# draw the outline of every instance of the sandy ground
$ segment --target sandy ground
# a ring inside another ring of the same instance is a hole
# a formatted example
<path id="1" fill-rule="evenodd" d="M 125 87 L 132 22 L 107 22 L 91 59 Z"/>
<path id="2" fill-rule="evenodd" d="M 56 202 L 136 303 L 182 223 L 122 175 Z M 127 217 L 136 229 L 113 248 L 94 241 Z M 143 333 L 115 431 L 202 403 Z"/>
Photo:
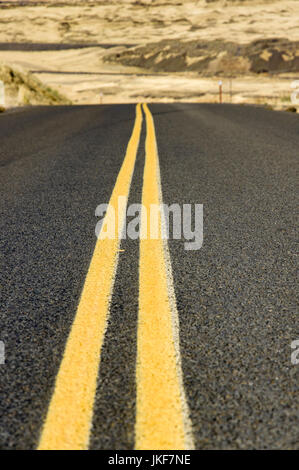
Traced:
<path id="1" fill-rule="evenodd" d="M 102 62 L 107 51 L 100 47 L 101 43 L 115 44 L 121 52 L 123 43 L 142 44 L 168 38 L 176 38 L 181 40 L 202 39 L 209 40 L 223 38 L 241 43 L 267 37 L 281 37 L 299 41 L 299 0 L 288 1 L 260 2 L 255 1 L 230 3 L 222 0 L 207 4 L 203 1 L 181 1 L 173 0 L 152 2 L 146 1 L 99 1 L 94 6 L 87 2 L 71 2 L 63 6 L 55 6 L 55 2 L 34 6 L 16 6 L 9 8 L 0 7 L 0 42 L 77 43 L 87 42 L 100 45 L 97 47 L 59 51 L 27 52 L 13 51 L 0 51 L 0 61 L 30 71 L 43 71 L 36 75 L 49 86 L 56 88 L 75 103 L 96 103 L 133 102 L 137 100 L 160 101 L 218 101 L 218 78 L 201 78 L 195 73 L 151 74 L 145 70 Z M 265 104 L 277 107 L 285 107 L 290 105 L 291 84 L 297 75 L 269 76 L 263 75 L 251 76 L 233 78 L 232 85 L 227 78 L 223 83 L 224 101 Z"/>
<path id="2" fill-rule="evenodd" d="M 219 101 L 219 91 L 218 78 L 200 78 L 196 73 L 154 74 L 135 68 L 105 63 L 101 60 L 106 51 L 101 48 L 87 48 L 78 50 L 31 52 L 17 52 L 0 51 L 0 61 L 16 66 L 26 70 L 43 72 L 35 74 L 42 82 L 64 94 L 75 104 L 90 104 L 106 103 L 146 101 L 189 101 L 194 102 Z M 278 108 L 290 106 L 291 85 L 297 76 L 290 74 L 276 76 L 260 76 L 236 77 L 231 80 L 223 78 L 223 100 L 227 102 L 266 104 Z"/>
<path id="3" fill-rule="evenodd" d="M 92 4 L 87 1 L 76 2 L 68 1 L 69 5 L 55 6 L 56 1 L 46 1 L 45 5 L 31 6 L 15 6 L 9 9 L 1 8 L 0 13 L 0 41 L 13 42 L 88 42 L 97 43 L 110 42 L 115 44 L 130 43 L 140 44 L 170 38 L 191 40 L 198 39 L 208 40 L 225 38 L 230 41 L 244 43 L 263 37 L 286 37 L 294 40 L 299 39 L 298 17 L 299 13 L 298 0 L 258 1 L 232 2 L 221 0 L 207 4 L 204 0 L 183 1 L 173 0 L 149 1 L 127 0 L 101 0 Z"/>

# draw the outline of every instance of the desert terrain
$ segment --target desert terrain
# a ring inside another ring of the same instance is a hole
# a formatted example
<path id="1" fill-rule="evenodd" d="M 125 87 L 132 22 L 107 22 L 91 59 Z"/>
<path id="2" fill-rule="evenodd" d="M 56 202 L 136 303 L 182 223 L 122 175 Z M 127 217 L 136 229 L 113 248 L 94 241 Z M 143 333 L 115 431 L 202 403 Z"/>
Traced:
<path id="1" fill-rule="evenodd" d="M 220 79 L 223 83 L 223 101 L 239 103 L 252 103 L 281 108 L 290 107 L 291 83 L 299 77 L 299 0 L 262 1 L 206 0 L 190 1 L 169 0 L 75 1 L 62 1 L 46 0 L 35 2 L 26 1 L 22 2 L 14 1 L 0 2 L 0 62 L 24 73 L 29 72 L 48 87 L 57 91 L 75 104 L 147 101 L 218 101 Z M 24 93 L 9 93 L 9 105 L 22 104 Z"/>

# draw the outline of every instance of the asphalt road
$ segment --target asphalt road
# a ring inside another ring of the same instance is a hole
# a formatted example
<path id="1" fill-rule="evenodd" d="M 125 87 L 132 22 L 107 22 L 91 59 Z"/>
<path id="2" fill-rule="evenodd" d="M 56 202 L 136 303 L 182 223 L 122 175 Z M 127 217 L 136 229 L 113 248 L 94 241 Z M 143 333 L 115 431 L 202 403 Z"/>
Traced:
<path id="1" fill-rule="evenodd" d="M 160 165 L 163 202 L 167 204 L 204 204 L 203 246 L 197 251 L 185 251 L 183 239 L 168 241 L 179 324 L 181 372 L 195 449 L 296 449 L 299 444 L 299 401 L 298 384 L 299 366 L 291 363 L 291 342 L 299 339 L 296 249 L 298 182 L 299 121 L 296 115 L 243 106 L 198 104 L 155 104 L 149 106 L 154 120 Z M 40 107 L 0 116 L 0 211 L 1 217 L 0 338 L 5 344 L 5 364 L 0 365 L 0 449 L 34 449 L 38 447 L 43 427 L 48 420 L 49 405 L 57 387 L 56 379 L 74 321 L 97 241 L 95 234 L 95 208 L 110 201 L 135 122 L 135 105 L 114 106 Z M 92 405 L 92 425 L 89 438 L 89 449 L 133 449 L 136 445 L 135 427 L 139 389 L 136 385 L 136 361 L 138 353 L 139 284 L 140 254 L 147 249 L 136 240 L 122 240 L 110 306 L 100 353 L 96 392 Z M 128 203 L 140 203 L 142 198 L 145 145 L 148 122 L 144 118 Z M 154 362 L 150 364 L 153 383 L 160 374 Z M 69 372 L 81 362 L 76 356 L 69 363 Z M 152 269 L 157 268 L 153 252 Z M 87 351 L 90 343 L 81 345 Z"/>
<path id="2" fill-rule="evenodd" d="M 125 47 L 134 47 L 136 44 L 130 44 L 96 43 L 46 43 L 6 42 L 0 42 L 0 51 L 27 51 L 34 52 L 45 51 L 52 51 L 69 50 L 89 48 L 102 48 L 107 49 L 120 46 Z"/>

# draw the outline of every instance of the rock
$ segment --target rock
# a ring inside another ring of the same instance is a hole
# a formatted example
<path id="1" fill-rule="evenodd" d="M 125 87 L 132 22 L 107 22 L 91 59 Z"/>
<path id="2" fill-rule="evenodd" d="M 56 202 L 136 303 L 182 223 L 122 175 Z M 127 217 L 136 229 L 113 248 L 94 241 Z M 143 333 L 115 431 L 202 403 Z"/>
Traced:
<path id="1" fill-rule="evenodd" d="M 109 62 L 117 62 L 124 65 L 144 68 L 159 72 L 173 72 L 194 71 L 204 76 L 208 76 L 220 74 L 229 76 L 235 74 L 239 75 L 251 73 L 257 74 L 264 73 L 282 73 L 299 71 L 299 41 L 290 41 L 286 39 L 260 39 L 244 45 L 219 40 L 209 41 L 190 41 L 164 40 L 124 50 L 116 54 L 108 51 L 103 60 Z"/>

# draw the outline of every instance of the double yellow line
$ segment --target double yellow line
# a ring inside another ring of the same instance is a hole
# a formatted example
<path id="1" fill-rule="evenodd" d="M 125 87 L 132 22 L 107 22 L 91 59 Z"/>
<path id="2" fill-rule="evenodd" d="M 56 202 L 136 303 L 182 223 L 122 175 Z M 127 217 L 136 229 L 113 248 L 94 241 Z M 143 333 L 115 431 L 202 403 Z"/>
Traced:
<path id="1" fill-rule="evenodd" d="M 167 243 L 163 236 L 163 221 L 160 215 L 158 239 L 152 240 L 148 237 L 140 240 L 139 295 L 139 316 L 138 323 L 136 380 L 137 394 L 135 441 L 135 449 L 189 449 L 193 446 L 187 406 L 183 386 L 179 346 L 178 319 Z M 53 394 L 39 444 L 38 449 L 74 449 L 83 450 L 88 448 L 102 345 L 104 340 L 118 259 L 120 241 L 119 232 L 113 240 L 99 236 L 86 279 L 77 311 L 57 377 Z M 117 226 L 122 227 L 125 221 L 126 204 L 118 208 L 118 196 L 125 196 L 127 202 L 136 159 L 142 126 L 142 115 L 141 104 L 136 106 L 136 119 L 125 157 L 114 188 L 109 204 L 116 209 Z M 162 201 L 159 163 L 153 119 L 147 105 L 143 105 L 146 118 L 147 131 L 142 203 L 148 210 L 151 204 L 160 204 Z M 146 231 L 145 222 L 142 218 L 141 232 Z M 102 229 L 106 226 L 104 218 Z"/>

